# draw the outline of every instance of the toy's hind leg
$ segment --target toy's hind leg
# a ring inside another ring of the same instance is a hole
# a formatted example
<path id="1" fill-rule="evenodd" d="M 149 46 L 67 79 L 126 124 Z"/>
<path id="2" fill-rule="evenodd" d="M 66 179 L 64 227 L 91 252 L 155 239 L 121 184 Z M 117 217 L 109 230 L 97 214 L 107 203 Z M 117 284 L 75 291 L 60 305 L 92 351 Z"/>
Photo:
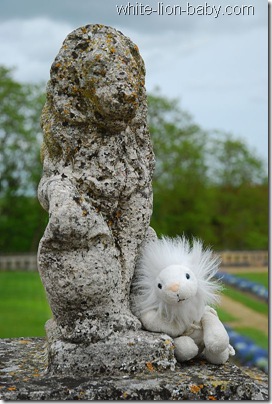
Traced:
<path id="1" fill-rule="evenodd" d="M 191 359 L 196 356 L 197 356 L 198 352 L 198 347 L 193 340 L 193 339 L 187 336 L 182 336 L 174 339 L 175 349 L 175 355 L 178 361 L 180 362 L 187 361 Z"/>

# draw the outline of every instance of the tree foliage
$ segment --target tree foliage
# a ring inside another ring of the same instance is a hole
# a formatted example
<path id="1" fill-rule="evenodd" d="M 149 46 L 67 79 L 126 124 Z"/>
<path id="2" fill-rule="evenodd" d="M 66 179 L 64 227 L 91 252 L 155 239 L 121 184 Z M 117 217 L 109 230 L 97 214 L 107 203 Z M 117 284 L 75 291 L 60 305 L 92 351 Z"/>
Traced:
<path id="1" fill-rule="evenodd" d="M 183 234 L 199 237 L 217 249 L 266 249 L 268 244 L 268 205 L 267 201 L 268 189 L 267 180 L 263 161 L 250 151 L 244 142 L 228 134 L 218 131 L 207 133 L 194 123 L 190 115 L 180 109 L 177 100 L 168 100 L 157 93 L 149 96 L 149 123 L 157 161 L 153 185 L 154 193 L 154 207 L 152 221 L 152 225 L 159 234 L 167 234 L 171 236 Z"/>
<path id="2" fill-rule="evenodd" d="M 36 198 L 36 189 L 41 173 L 41 166 L 39 156 L 39 151 L 41 140 L 41 132 L 39 124 L 39 118 L 44 100 L 43 90 L 41 86 L 21 84 L 12 79 L 12 71 L 0 65 L 0 235 L 0 252 L 36 250 L 39 237 L 44 228 L 45 216 Z"/>
<path id="3" fill-rule="evenodd" d="M 159 235 L 163 234 L 171 236 L 184 234 L 201 238 L 216 249 L 266 249 L 268 242 L 268 186 L 263 162 L 252 152 L 244 142 L 228 134 L 221 132 L 208 133 L 195 124 L 191 116 L 180 108 L 178 100 L 168 99 L 156 91 L 148 96 L 149 111 L 148 115 L 149 125 L 156 157 L 156 168 L 153 181 L 154 199 L 154 208 L 151 224 Z M 47 214 L 42 210 L 36 197 L 36 191 L 42 170 L 39 153 L 42 136 L 39 123 L 39 119 L 45 99 L 43 86 L 29 85 L 16 82 L 12 77 L 12 71 L 0 66 L 0 252 L 36 251 L 47 221 Z"/>
<path id="4" fill-rule="evenodd" d="M 0 156 L 0 197 L 8 193 L 12 195 L 27 194 L 34 194 L 42 165 L 37 164 L 38 160 L 40 143 L 42 138 L 39 122 L 39 117 L 44 100 L 44 97 L 41 86 L 17 83 L 12 77 L 12 72 L 4 67 L 0 66 Z"/>

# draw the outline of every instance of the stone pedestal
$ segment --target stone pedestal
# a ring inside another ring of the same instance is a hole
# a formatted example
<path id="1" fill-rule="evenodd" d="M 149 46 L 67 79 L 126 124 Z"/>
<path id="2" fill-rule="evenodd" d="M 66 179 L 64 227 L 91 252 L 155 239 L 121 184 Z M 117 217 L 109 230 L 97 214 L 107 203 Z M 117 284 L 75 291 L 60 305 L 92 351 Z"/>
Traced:
<path id="1" fill-rule="evenodd" d="M 78 377 L 83 375 L 91 377 L 105 375 L 112 375 L 114 376 L 140 373 L 146 371 L 149 367 L 157 371 L 171 370 L 175 369 L 176 360 L 174 354 L 174 346 L 173 341 L 169 336 L 161 334 L 157 334 L 139 330 L 138 332 L 116 333 L 106 339 L 91 344 L 77 343 L 73 343 L 62 340 L 53 321 L 50 319 L 46 326 L 48 341 L 47 347 L 48 351 L 48 370 L 51 374 L 60 375 L 71 375 Z"/>

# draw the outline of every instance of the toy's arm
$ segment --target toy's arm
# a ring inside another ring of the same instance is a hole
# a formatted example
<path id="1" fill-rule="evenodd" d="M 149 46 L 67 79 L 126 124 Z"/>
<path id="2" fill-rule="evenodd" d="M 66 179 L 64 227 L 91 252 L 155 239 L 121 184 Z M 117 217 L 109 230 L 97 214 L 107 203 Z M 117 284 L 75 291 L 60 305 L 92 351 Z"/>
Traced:
<path id="1" fill-rule="evenodd" d="M 203 328 L 203 335 L 204 343 L 207 348 L 215 353 L 217 352 L 221 352 L 226 349 L 229 345 L 229 337 L 225 328 L 222 323 L 218 317 L 217 312 L 213 309 L 211 307 L 207 306 L 201 320 Z"/>
<path id="2" fill-rule="evenodd" d="M 166 326 L 167 328 L 167 324 L 162 320 L 164 319 L 159 318 L 157 310 L 151 310 L 141 315 L 140 319 L 145 329 L 150 331 L 157 332 L 163 332 L 167 333 L 165 329 Z"/>
<path id="3" fill-rule="evenodd" d="M 173 338 L 180 336 L 184 331 L 181 327 L 177 328 L 172 326 L 160 316 L 157 310 L 150 310 L 140 316 L 140 321 L 141 319 L 142 324 L 146 330 L 156 332 L 162 332 L 172 337 Z"/>

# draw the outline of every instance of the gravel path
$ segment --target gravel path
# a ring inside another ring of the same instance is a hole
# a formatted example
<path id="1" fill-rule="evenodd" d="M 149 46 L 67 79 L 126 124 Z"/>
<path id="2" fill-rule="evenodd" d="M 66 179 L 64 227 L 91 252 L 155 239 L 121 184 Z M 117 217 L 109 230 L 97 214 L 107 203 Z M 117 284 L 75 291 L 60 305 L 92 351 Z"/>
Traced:
<path id="1" fill-rule="evenodd" d="M 234 300 L 222 295 L 221 298 L 221 303 L 220 307 L 225 311 L 233 315 L 237 320 L 232 322 L 228 322 L 228 325 L 232 327 L 240 327 L 255 328 L 263 332 L 268 336 L 268 317 L 265 315 L 257 312 Z"/>

